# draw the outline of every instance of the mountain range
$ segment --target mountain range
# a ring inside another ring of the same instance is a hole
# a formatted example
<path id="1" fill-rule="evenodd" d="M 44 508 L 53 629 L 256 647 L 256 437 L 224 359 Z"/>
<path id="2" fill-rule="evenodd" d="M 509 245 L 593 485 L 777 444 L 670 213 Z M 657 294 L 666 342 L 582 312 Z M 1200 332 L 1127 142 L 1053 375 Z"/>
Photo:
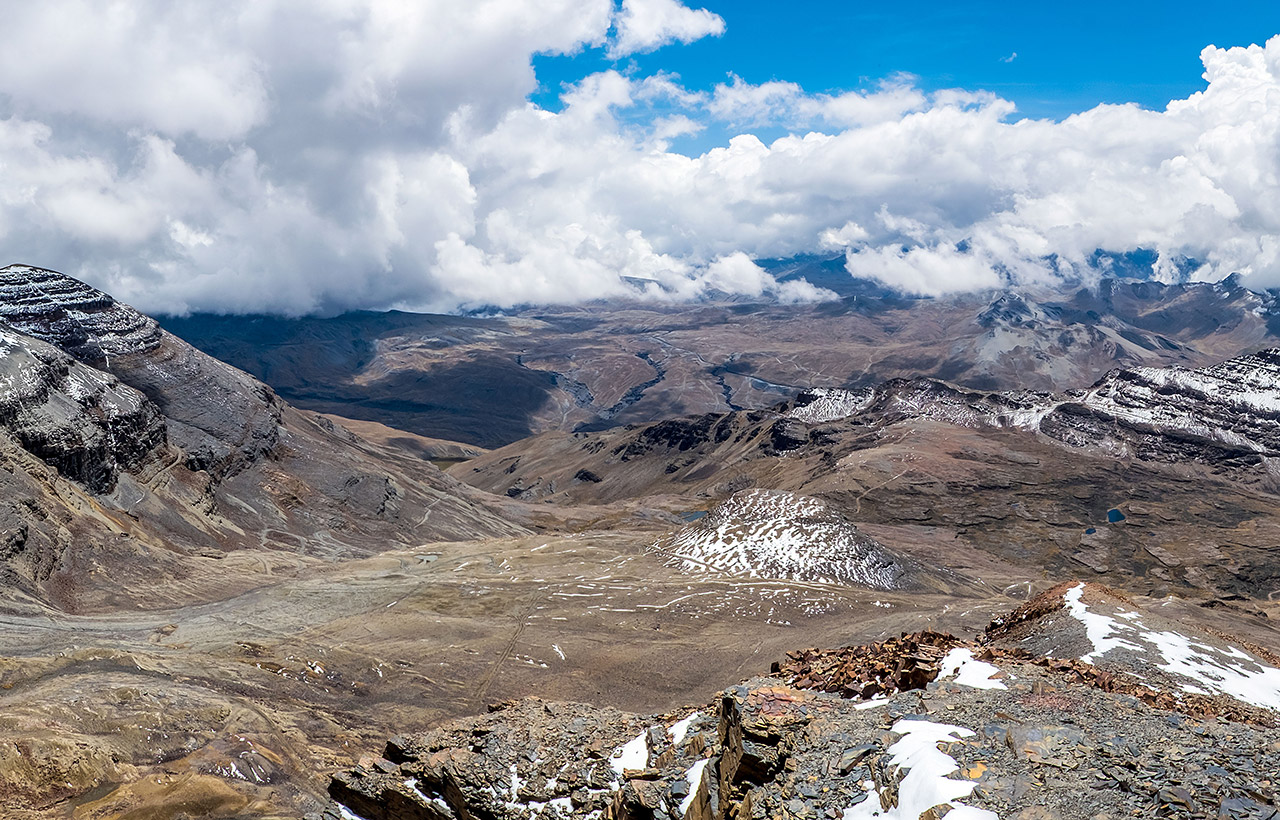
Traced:
<path id="1" fill-rule="evenodd" d="M 364 313 L 301 319 L 200 315 L 162 319 L 165 328 L 199 348 L 262 379 L 299 407 L 377 422 L 423 435 L 494 448 L 547 430 L 591 430 L 699 413 L 766 408 L 804 388 L 866 388 L 892 378 L 932 377 L 983 390 L 1084 388 L 1115 367 L 1208 365 L 1280 342 L 1280 319 L 1273 294 L 1253 292 L 1232 277 L 1219 283 L 1165 285 L 1150 281 L 1111 278 L 1067 293 L 1057 289 L 970 294 L 934 299 L 907 299 L 869 283 L 838 300 L 811 305 L 754 304 L 736 301 L 690 305 L 639 303 L 529 309 L 490 318 Z"/>
<path id="2" fill-rule="evenodd" d="M 1280 525 L 1280 360 L 1269 297 L 1231 282 L 1172 285 L 1112 278 L 1074 291 L 905 299 L 862 284 L 828 304 L 587 305 L 484 318 L 369 313 L 322 319 L 199 316 L 154 320 L 75 279 L 37 267 L 0 269 L 0 705 L 0 816 L 19 818 L 650 818 L 933 818 L 1276 817 L 1280 706 Z"/>

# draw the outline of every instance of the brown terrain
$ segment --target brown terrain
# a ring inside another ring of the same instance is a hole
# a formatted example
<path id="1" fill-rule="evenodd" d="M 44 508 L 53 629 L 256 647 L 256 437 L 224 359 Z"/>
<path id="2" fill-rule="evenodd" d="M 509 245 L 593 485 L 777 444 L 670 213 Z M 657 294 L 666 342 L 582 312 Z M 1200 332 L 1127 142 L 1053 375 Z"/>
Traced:
<path id="1" fill-rule="evenodd" d="M 524 696 L 586 704 L 603 760 L 651 713 L 675 716 L 808 647 L 855 646 L 928 630 L 968 637 L 1068 577 L 1106 582 L 1175 628 L 1234 635 L 1231 645 L 1280 650 L 1276 509 L 1280 385 L 1273 356 L 1246 357 L 1201 372 L 1167 367 L 1210 365 L 1268 345 L 1266 300 L 1234 287 L 1111 284 L 1110 295 L 1072 295 L 1073 309 L 1112 304 L 1069 345 L 1046 302 L 883 303 L 864 314 L 850 301 L 798 317 L 788 308 L 728 304 L 691 309 L 572 310 L 502 319 L 388 316 L 380 336 L 373 315 L 338 320 L 215 322 L 226 346 L 248 351 L 253 327 L 265 341 L 257 361 L 286 372 L 272 387 L 201 352 L 109 297 L 49 271 L 13 267 L 2 272 L 0 376 L 10 388 L 0 409 L 3 507 L 0 679 L 0 817 L 144 818 L 337 816 L 330 783 L 405 774 L 377 758 L 388 737 L 438 731 L 425 761 L 472 731 L 442 723 Z M 368 818 L 534 816 L 529 795 L 490 806 L 444 798 L 451 814 L 389 813 L 379 791 L 350 787 L 345 808 Z M 762 685 L 808 692 L 775 699 L 785 712 L 816 697 L 841 733 L 844 716 L 878 727 L 882 719 L 790 678 L 753 683 L 732 697 L 756 705 Z M 733 805 L 788 806 L 793 792 L 771 774 L 723 780 Z M 630 791 L 612 817 L 683 806 L 678 777 L 654 775 L 671 788 Z M 1052 647 L 1027 644 L 1017 697 L 1043 697 L 1065 671 L 1035 665 Z M 721 724 L 747 713 L 722 701 L 710 708 L 703 749 L 724 753 Z M 1187 703 L 1139 699 L 1135 714 L 1148 735 Z M 409 434 L 385 425 L 417 414 L 427 395 L 439 398 Z M 1013 311 L 975 329 L 973 308 L 995 304 Z M 848 806 L 803 796 L 795 816 Z M 1014 707 L 954 703 L 966 719 Z M 350 423 L 315 410 L 354 415 L 361 406 L 379 418 Z M 1129 708 L 1113 685 L 1098 710 Z M 666 768 L 703 752 L 684 750 L 652 765 Z M 1008 805 L 1029 805 L 1009 773 Z M 510 744 L 484 766 L 507 770 Z M 947 374 L 972 390 L 916 377 Z M 809 386 L 859 389 L 793 396 Z M 307 411 L 279 396 L 311 394 Z M 913 693 L 892 692 L 900 716 Z M 796 741 L 757 724 L 772 743 Z M 519 428 L 541 434 L 507 444 Z M 983 359 L 984 343 L 1010 347 Z"/>

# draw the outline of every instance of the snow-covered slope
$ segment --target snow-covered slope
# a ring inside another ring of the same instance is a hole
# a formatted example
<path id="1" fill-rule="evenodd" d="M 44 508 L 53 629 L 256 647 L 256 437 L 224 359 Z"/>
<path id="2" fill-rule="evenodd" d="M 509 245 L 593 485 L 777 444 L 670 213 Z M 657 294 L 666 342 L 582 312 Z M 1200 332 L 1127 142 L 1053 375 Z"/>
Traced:
<path id="1" fill-rule="evenodd" d="M 984 392 L 959 388 L 931 379 L 890 380 L 867 392 L 819 391 L 803 394 L 786 416 L 809 425 L 855 418 L 868 422 L 922 418 L 973 428 L 992 427 L 1025 429 L 1069 446 L 1157 461 L 1232 461 L 1246 466 L 1280 455 L 1280 349 L 1268 349 L 1201 369 L 1148 367 L 1113 370 L 1088 389 L 1058 394 L 1031 392 Z"/>
<path id="2" fill-rule="evenodd" d="M 874 391 L 868 389 L 854 391 L 838 389 L 816 388 L 801 393 L 796 400 L 796 406 L 786 413 L 787 417 L 811 424 L 821 423 L 848 417 L 866 408 L 874 396 Z"/>
<path id="3" fill-rule="evenodd" d="M 1188 696 L 1216 698 L 1227 697 L 1252 707 L 1280 712 L 1280 672 L 1274 656 L 1259 648 L 1250 648 L 1221 635 L 1162 617 L 1158 608 L 1144 611 L 1105 587 L 1081 582 L 1058 585 L 991 626 L 996 643 L 1049 657 L 1075 659 L 1184 699 Z"/>
<path id="4" fill-rule="evenodd" d="M 50 270 L 23 265 L 11 265 L 0 270 L 0 320 L 26 334 L 59 346 L 78 359 L 94 363 L 111 357 L 154 349 L 161 342 L 161 331 L 156 322 L 133 308 L 78 280 Z"/>
<path id="5" fill-rule="evenodd" d="M 852 523 L 817 499 L 781 491 L 751 490 L 738 492 L 712 510 L 706 517 L 686 526 L 659 542 L 655 548 L 671 556 L 674 564 L 691 572 L 712 571 L 741 577 L 851 584 L 878 589 L 894 589 L 909 586 L 909 561 L 858 531 Z"/>
<path id="6" fill-rule="evenodd" d="M 1270 349 L 1236 358 L 1203 369 L 1169 368 L 1141 368 L 1113 371 L 1088 390 L 1067 396 L 1068 402 L 1077 404 L 1099 419 L 1115 422 L 1141 433 L 1177 434 L 1198 438 L 1223 446 L 1272 455 L 1280 452 L 1280 349 Z M 1071 437 L 1062 433 L 1078 425 L 1041 426 L 1042 431 L 1052 434 L 1055 429 L 1063 431 L 1058 435 L 1068 441 Z M 1062 405 L 1063 414 L 1075 409 Z"/>

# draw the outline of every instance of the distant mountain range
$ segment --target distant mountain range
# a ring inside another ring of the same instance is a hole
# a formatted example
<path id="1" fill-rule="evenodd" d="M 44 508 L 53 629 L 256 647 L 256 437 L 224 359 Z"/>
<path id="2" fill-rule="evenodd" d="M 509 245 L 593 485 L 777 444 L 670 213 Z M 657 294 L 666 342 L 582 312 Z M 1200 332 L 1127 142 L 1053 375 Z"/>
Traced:
<path id="1" fill-rule="evenodd" d="M 1234 277 L 1217 284 L 1175 284 L 1114 278 L 1066 291 L 1026 289 L 931 299 L 907 298 L 838 270 L 832 260 L 801 260 L 774 265 L 781 278 L 801 276 L 843 294 L 836 302 L 788 306 L 731 299 L 688 305 L 637 303 L 530 309 L 497 318 L 365 313 L 302 319 L 199 315 L 161 320 L 166 328 L 202 350 L 253 374 L 300 407 L 373 421 L 429 436 L 493 448 L 547 430 L 594 430 L 688 414 L 762 408 L 811 387 L 858 388 L 893 378 L 935 377 L 968 388 L 1058 390 L 1087 387 L 1114 367 L 1205 365 L 1280 342 L 1280 318 L 1273 295 L 1251 292 Z"/>

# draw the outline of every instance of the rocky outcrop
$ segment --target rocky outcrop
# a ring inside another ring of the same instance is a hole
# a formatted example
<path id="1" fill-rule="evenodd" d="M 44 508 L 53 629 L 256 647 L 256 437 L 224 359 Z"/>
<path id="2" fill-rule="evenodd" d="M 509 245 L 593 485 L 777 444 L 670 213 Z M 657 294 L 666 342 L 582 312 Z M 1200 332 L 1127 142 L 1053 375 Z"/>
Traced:
<path id="1" fill-rule="evenodd" d="M 62 349 L 73 358 L 103 371 L 146 396 L 165 417 L 169 439 L 185 452 L 188 466 L 220 478 L 235 473 L 270 452 L 279 440 L 282 405 L 271 390 L 247 374 L 204 354 L 162 330 L 153 319 L 78 280 L 50 270 L 14 264 L 0 270 L 0 323 Z"/>
<path id="2" fill-rule="evenodd" d="M 49 344 L 0 327 L 0 428 L 7 430 L 25 450 L 97 494 L 111 491 L 121 471 L 135 469 L 167 443 L 164 419 L 153 402 L 112 376 L 83 364 Z"/>
<path id="3" fill-rule="evenodd" d="M 58 346 L 79 360 L 97 364 L 113 357 L 144 352 L 156 348 L 161 342 L 162 332 L 156 322 L 133 308 L 78 280 L 50 270 L 23 265 L 11 265 L 0 270 L 0 321 L 26 334 Z"/>
<path id="4" fill-rule="evenodd" d="M 583 706 L 527 701 L 499 706 L 493 714 L 459 722 L 417 738 L 392 740 L 384 758 L 335 776 L 329 792 L 346 811 L 369 820 L 459 820 L 463 818 L 616 818 L 656 820 L 814 818 L 918 820 L 952 814 L 974 820 L 1156 816 L 1272 819 L 1280 806 L 1273 761 L 1280 752 L 1280 699 L 1269 705 L 1241 701 L 1241 692 L 1196 693 L 1188 680 L 1138 678 L 1095 624 L 1084 621 L 1083 639 L 1074 633 L 1081 599 L 1098 614 L 1121 601 L 1103 588 L 1064 584 L 998 622 L 975 643 L 929 632 L 835 652 L 799 651 L 767 676 L 730 688 L 707 706 L 673 714 L 643 717 Z M 1206 641 L 1220 644 L 1234 666 L 1250 668 L 1263 683 L 1280 672 L 1249 651 L 1199 630 L 1184 628 L 1165 637 L 1202 651 Z M 1076 645 L 1082 657 L 1040 655 L 1007 644 L 1028 639 Z M 1216 679 L 1216 666 L 1197 672 L 1202 685 Z M 1090 661 L 1110 660 L 1112 671 L 1102 671 Z"/>

